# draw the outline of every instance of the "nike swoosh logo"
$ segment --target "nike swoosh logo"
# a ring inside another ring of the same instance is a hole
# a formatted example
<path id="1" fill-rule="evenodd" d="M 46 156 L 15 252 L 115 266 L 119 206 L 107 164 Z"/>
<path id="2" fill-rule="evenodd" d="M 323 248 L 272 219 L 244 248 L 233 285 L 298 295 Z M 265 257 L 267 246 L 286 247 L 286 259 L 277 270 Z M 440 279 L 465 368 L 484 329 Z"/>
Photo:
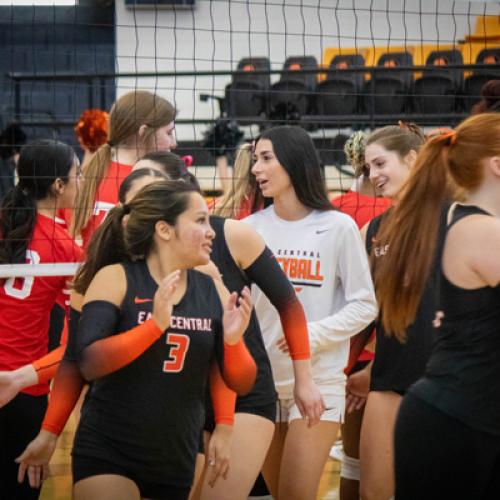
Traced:
<path id="1" fill-rule="evenodd" d="M 134 302 L 136 304 L 140 304 L 150 302 L 154 301 L 152 300 L 154 299 L 142 298 L 135 297 Z"/>
<path id="2" fill-rule="evenodd" d="M 321 234 L 326 232 L 330 230 L 329 229 L 325 229 L 323 230 L 316 230 L 316 234 Z"/>

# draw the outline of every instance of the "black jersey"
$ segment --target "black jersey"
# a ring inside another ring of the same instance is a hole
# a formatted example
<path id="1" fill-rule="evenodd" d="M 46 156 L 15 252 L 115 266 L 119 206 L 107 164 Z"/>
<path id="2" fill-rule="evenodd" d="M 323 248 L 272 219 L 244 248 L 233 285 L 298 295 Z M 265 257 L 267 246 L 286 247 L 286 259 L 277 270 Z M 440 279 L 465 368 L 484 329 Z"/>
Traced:
<path id="1" fill-rule="evenodd" d="M 474 428 L 500 436 L 500 285 L 492 287 L 487 286 L 475 289 L 463 289 L 451 283 L 441 271 L 440 276 L 440 288 L 438 309 L 444 313 L 440 328 L 437 330 L 436 341 L 425 372 L 425 376 L 411 388 L 411 392 L 440 410 Z M 445 241 L 447 232 L 456 222 L 469 215 L 486 213 L 477 207 L 456 205 L 450 224 L 441 229 L 441 241 Z M 441 263 L 444 242 L 439 253 Z"/>
<path id="2" fill-rule="evenodd" d="M 256 406 L 263 406 L 276 401 L 276 392 L 269 359 L 263 340 L 262 335 L 255 311 L 252 311 L 249 325 L 244 334 L 244 340 L 247 347 L 254 359 L 257 366 L 257 375 L 254 387 L 248 395 L 237 397 L 236 411 L 250 409 Z M 226 242 L 224 231 L 225 219 L 217 216 L 210 216 L 210 222 L 216 234 L 213 244 L 211 258 L 220 271 L 224 283 L 230 292 L 240 292 L 246 286 L 250 287 L 252 283 L 245 274 L 238 266 L 232 257 Z"/>
<path id="3" fill-rule="evenodd" d="M 163 335 L 135 360 L 121 369 L 95 381 L 85 406 L 75 440 L 73 454 L 85 457 L 94 457 L 116 463 L 144 481 L 159 482 L 180 487 L 191 486 L 199 440 L 204 421 L 205 392 L 211 358 L 222 339 L 222 308 L 218 293 L 211 278 L 196 271 L 189 270 L 187 290 L 180 303 L 174 306 L 170 326 Z M 154 295 L 158 287 L 144 261 L 124 264 L 127 281 L 127 291 L 120 309 L 120 319 L 115 333 L 129 330 L 151 317 Z"/>
<path id="4" fill-rule="evenodd" d="M 393 336 L 388 336 L 380 320 L 376 322 L 376 350 L 371 373 L 371 380 L 370 391 L 393 391 L 403 395 L 412 384 L 422 376 L 432 348 L 435 331 L 432 324 L 435 317 L 437 293 L 434 265 L 422 295 L 415 320 L 406 330 L 406 339 L 403 344 Z M 366 237 L 366 247 L 369 254 L 372 250 L 373 243 L 385 213 L 372 220 L 369 224 Z M 390 258 L 390 248 L 383 248 L 375 247 L 373 251 L 375 256 L 375 267 L 377 258 L 387 253 L 386 258 Z M 445 207 L 440 217 L 445 217 L 447 207 Z"/>

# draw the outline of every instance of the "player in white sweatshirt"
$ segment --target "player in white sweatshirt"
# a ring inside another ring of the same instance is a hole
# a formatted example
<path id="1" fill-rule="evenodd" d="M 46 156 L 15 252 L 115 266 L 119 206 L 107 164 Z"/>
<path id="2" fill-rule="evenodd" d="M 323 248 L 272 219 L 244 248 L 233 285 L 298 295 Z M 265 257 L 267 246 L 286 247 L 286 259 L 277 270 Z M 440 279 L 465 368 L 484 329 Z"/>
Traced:
<path id="1" fill-rule="evenodd" d="M 260 289 L 253 290 L 255 307 L 271 363 L 279 400 L 278 420 L 274 437 L 263 472 L 274 499 L 299 500 L 315 499 L 321 474 L 343 418 L 345 399 L 345 377 L 343 370 L 347 363 L 350 337 L 361 331 L 376 317 L 377 307 L 366 254 L 357 227 L 350 217 L 332 209 L 325 190 L 318 155 L 308 134 L 302 128 L 286 126 L 271 128 L 260 135 L 255 144 L 255 163 L 252 169 L 264 197 L 273 199 L 273 205 L 244 219 L 260 233 L 294 286 L 307 318 L 311 348 L 313 376 L 324 398 L 327 410 L 323 414 L 318 425 L 311 427 L 302 418 L 293 398 L 294 379 L 292 362 L 288 354 L 278 314 Z"/>

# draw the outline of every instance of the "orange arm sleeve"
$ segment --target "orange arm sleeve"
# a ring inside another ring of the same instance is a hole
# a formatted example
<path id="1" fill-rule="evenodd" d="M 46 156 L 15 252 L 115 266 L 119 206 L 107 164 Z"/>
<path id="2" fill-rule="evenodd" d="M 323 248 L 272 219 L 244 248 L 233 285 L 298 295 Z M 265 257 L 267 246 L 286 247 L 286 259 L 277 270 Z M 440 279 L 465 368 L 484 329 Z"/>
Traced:
<path id="1" fill-rule="evenodd" d="M 310 350 L 307 325 L 305 314 L 302 306 L 296 296 L 278 309 L 283 330 L 290 352 L 291 357 L 294 361 L 310 359 Z"/>
<path id="2" fill-rule="evenodd" d="M 54 434 L 59 435 L 62 431 L 74 408 L 77 402 L 85 383 L 79 371 L 77 364 L 71 361 L 63 360 L 60 365 L 55 378 L 50 396 L 46 413 L 42 424 L 42 428 Z"/>
<path id="3" fill-rule="evenodd" d="M 51 351 L 46 355 L 33 362 L 32 365 L 36 372 L 38 377 L 38 384 L 45 383 L 54 378 L 55 375 L 62 359 L 65 351 L 65 345 L 62 345 L 57 348 Z"/>
<path id="4" fill-rule="evenodd" d="M 296 295 L 294 288 L 281 268 L 270 249 L 266 247 L 260 255 L 249 267 L 244 270 L 246 275 L 259 287 L 279 313 L 283 331 L 289 348 L 291 359 L 296 360 L 305 360 L 310 358 L 310 348 L 306 317 L 302 306 Z"/>
<path id="5" fill-rule="evenodd" d="M 242 338 L 237 344 L 231 345 L 224 343 L 224 359 L 223 374 L 224 380 L 228 387 L 239 395 L 243 395 L 249 392 L 252 388 L 255 382 L 257 371 L 256 363 L 247 348 Z"/>
<path id="6" fill-rule="evenodd" d="M 236 393 L 227 387 L 222 377 L 217 362 L 212 362 L 210 369 L 210 390 L 212 402 L 214 410 L 215 423 L 220 424 L 233 425 L 234 421 L 236 398 L 237 397 Z"/>
<path id="7" fill-rule="evenodd" d="M 153 319 L 151 319 L 125 332 L 100 339 L 93 342 L 82 350 L 80 364 L 80 369 L 86 380 L 91 380 L 99 378 L 116 371 L 124 367 L 136 359 L 161 336 L 163 332 L 157 325 Z"/>

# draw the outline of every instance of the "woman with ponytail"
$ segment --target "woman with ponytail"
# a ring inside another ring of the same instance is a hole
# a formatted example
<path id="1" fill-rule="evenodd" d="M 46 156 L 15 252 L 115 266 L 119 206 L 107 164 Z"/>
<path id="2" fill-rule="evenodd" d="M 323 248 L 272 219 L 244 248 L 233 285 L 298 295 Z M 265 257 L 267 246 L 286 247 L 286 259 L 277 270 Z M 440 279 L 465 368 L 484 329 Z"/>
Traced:
<path id="1" fill-rule="evenodd" d="M 36 435 L 45 411 L 48 389 L 47 382 L 37 384 L 36 367 L 29 364 L 47 353 L 50 311 L 59 295 L 67 286 L 66 277 L 62 276 L 1 279 L 0 285 L 0 370 L 14 370 L 29 365 L 20 375 L 32 380 L 32 385 L 16 395 L 17 391 L 7 398 L 7 404 L 0 409 L 0 451 L 2 472 L 0 482 L 0 490 L 5 497 L 19 499 L 38 498 L 39 490 L 32 490 L 27 483 L 18 484 L 15 460 L 27 442 Z M 79 261 L 81 252 L 67 232 L 56 223 L 56 210 L 73 206 L 80 176 L 78 160 L 72 148 L 62 143 L 51 140 L 40 140 L 25 146 L 21 151 L 18 163 L 19 184 L 4 197 L 0 212 L 0 264 L 43 263 L 70 263 Z"/>
<path id="2" fill-rule="evenodd" d="M 363 499 L 388 500 L 394 493 L 393 438 L 395 420 L 402 397 L 409 386 L 421 376 L 430 351 L 431 328 L 430 323 L 433 314 L 432 299 L 432 289 L 429 289 L 416 317 L 407 331 L 405 340 L 386 332 L 380 320 L 376 321 L 376 347 L 374 360 L 349 378 L 347 390 L 357 396 L 367 396 L 360 437 L 360 494 Z M 397 205 L 405 185 L 416 161 L 418 152 L 425 139 L 422 132 L 416 125 L 401 123 L 397 126 L 389 126 L 373 131 L 365 140 L 364 156 L 371 182 L 377 192 Z M 362 229 L 373 270 L 378 271 L 380 256 L 388 252 L 388 257 L 383 262 L 393 264 L 395 257 L 392 250 L 380 244 L 379 228 L 392 209 L 373 219 Z M 390 229 L 399 232 L 400 226 Z M 379 301 L 378 290 L 375 290 Z"/>
<path id="3" fill-rule="evenodd" d="M 84 175 L 87 180 L 83 188 L 78 194 L 73 212 L 71 227 L 72 234 L 82 239 L 84 248 L 86 248 L 92 234 L 108 213 L 118 203 L 118 191 L 121 183 L 130 172 L 134 163 L 147 152 L 154 150 L 169 150 L 176 147 L 174 127 L 175 109 L 166 99 L 147 91 L 137 90 L 123 95 L 115 103 L 110 111 L 108 141 L 97 150 L 92 158 L 84 167 Z"/>
<path id="4" fill-rule="evenodd" d="M 418 308 L 425 296 L 425 289 L 430 280 L 435 282 L 434 344 L 422 378 L 409 389 L 402 402 L 396 425 L 395 451 L 396 465 L 396 498 L 402 500 L 427 498 L 488 499 L 497 498 L 500 481 L 500 259 L 500 115 L 492 112 L 469 117 L 453 131 L 440 131 L 431 137 L 421 151 L 400 201 L 381 228 L 378 238 L 379 242 L 390 247 L 390 254 L 379 259 L 375 277 L 385 330 L 401 338 L 418 315 Z M 453 197 L 454 185 L 464 194 L 463 203 L 445 204 Z"/>

